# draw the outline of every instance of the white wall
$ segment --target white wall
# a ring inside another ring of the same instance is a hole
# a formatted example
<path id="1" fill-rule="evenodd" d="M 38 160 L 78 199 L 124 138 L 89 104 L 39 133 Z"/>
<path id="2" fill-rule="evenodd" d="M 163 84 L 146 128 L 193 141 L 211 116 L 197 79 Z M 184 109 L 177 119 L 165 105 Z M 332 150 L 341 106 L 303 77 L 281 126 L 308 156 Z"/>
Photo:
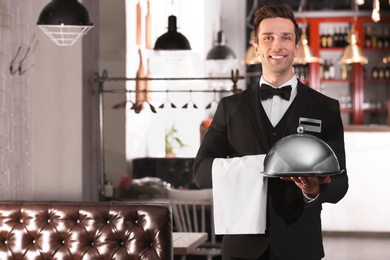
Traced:
<path id="1" fill-rule="evenodd" d="M 39 43 L 35 55 L 35 64 L 31 71 L 31 137 L 32 141 L 31 154 L 32 186 L 34 200 L 82 200 L 81 180 L 82 176 L 82 142 L 81 138 L 82 130 L 82 104 L 81 100 L 82 80 L 82 60 L 81 41 L 70 47 L 59 47 L 53 42 L 36 26 L 32 26 L 31 34 L 35 33 Z M 46 0 L 34 0 L 32 6 L 31 24 L 36 24 L 39 15 L 44 6 L 50 2 Z"/>

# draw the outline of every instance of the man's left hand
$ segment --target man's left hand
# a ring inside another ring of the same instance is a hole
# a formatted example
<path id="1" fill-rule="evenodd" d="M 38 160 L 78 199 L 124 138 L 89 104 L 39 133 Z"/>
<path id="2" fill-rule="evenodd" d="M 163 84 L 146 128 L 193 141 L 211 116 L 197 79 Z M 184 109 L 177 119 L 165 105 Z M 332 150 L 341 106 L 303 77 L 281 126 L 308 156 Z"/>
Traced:
<path id="1" fill-rule="evenodd" d="M 326 184 L 331 182 L 331 177 L 329 176 L 323 176 L 319 177 L 281 177 L 281 179 L 289 181 L 294 181 L 297 186 L 302 190 L 302 192 L 310 197 L 316 197 L 320 192 L 320 184 Z"/>

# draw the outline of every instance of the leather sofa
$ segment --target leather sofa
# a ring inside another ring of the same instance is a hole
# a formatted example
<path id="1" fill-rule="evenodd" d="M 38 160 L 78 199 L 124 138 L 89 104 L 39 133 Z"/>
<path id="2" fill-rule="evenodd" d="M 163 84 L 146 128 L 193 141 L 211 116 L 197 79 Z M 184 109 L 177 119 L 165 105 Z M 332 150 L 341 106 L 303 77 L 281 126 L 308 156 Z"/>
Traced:
<path id="1" fill-rule="evenodd" d="M 121 202 L 117 201 L 97 202 L 23 202 L 9 201 L 0 203 L 0 259 L 24 259 L 28 260 L 53 259 L 71 260 L 80 259 L 96 260 L 114 259 L 118 260 L 129 259 L 173 259 L 172 224 L 171 206 L 167 204 L 143 204 L 135 202 Z"/>

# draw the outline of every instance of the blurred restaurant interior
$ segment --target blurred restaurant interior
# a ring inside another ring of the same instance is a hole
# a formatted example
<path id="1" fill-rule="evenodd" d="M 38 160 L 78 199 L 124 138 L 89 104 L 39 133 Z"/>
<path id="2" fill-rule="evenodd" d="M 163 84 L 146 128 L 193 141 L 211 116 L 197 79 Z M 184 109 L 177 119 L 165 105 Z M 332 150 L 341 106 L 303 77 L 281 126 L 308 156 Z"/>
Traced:
<path id="1" fill-rule="evenodd" d="M 246 89 L 257 82 L 262 72 L 261 64 L 253 52 L 253 15 L 257 7 L 272 4 L 287 4 L 293 9 L 301 30 L 301 51 L 295 60 L 294 71 L 299 80 L 314 89 L 339 101 L 344 128 L 348 175 L 350 179 L 350 188 L 346 197 L 336 205 L 324 203 L 322 217 L 327 259 L 390 259 L 390 252 L 384 244 L 390 241 L 390 208 L 383 202 L 390 194 L 387 184 L 390 179 L 390 112 L 390 2 L 386 0 L 245 0 L 86 0 L 80 1 L 87 11 L 81 29 L 68 28 L 66 32 L 49 24 L 50 17 L 45 17 L 44 9 L 52 0 L 0 0 L 0 80 L 1 114 L 0 155 L 0 200 L 15 200 L 101 201 L 152 198 L 157 200 L 166 198 L 166 186 L 186 191 L 196 189 L 192 179 L 192 163 L 203 136 L 209 126 L 220 99 Z M 368 241 L 375 241 L 369 249 L 365 250 L 363 245 Z M 352 244 L 343 246 L 343 241 L 356 238 Z"/>

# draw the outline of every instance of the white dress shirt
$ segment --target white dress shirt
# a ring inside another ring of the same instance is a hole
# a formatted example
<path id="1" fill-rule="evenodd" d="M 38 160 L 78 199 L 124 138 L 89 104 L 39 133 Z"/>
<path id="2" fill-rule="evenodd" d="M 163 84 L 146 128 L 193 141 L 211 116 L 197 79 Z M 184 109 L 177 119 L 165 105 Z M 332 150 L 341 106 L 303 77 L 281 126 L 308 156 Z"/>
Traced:
<path id="1" fill-rule="evenodd" d="M 268 99 L 264 100 L 260 100 L 266 113 L 270 121 L 274 127 L 276 126 L 283 116 L 293 101 L 297 94 L 297 87 L 298 81 L 296 76 L 294 75 L 291 79 L 280 86 L 281 87 L 288 85 L 292 85 L 290 86 L 292 87 L 290 99 L 288 101 L 284 99 L 277 95 L 274 95 L 273 98 Z M 273 87 L 270 83 L 266 81 L 265 81 L 262 76 L 259 83 L 260 85 L 264 83 L 269 85 Z"/>

